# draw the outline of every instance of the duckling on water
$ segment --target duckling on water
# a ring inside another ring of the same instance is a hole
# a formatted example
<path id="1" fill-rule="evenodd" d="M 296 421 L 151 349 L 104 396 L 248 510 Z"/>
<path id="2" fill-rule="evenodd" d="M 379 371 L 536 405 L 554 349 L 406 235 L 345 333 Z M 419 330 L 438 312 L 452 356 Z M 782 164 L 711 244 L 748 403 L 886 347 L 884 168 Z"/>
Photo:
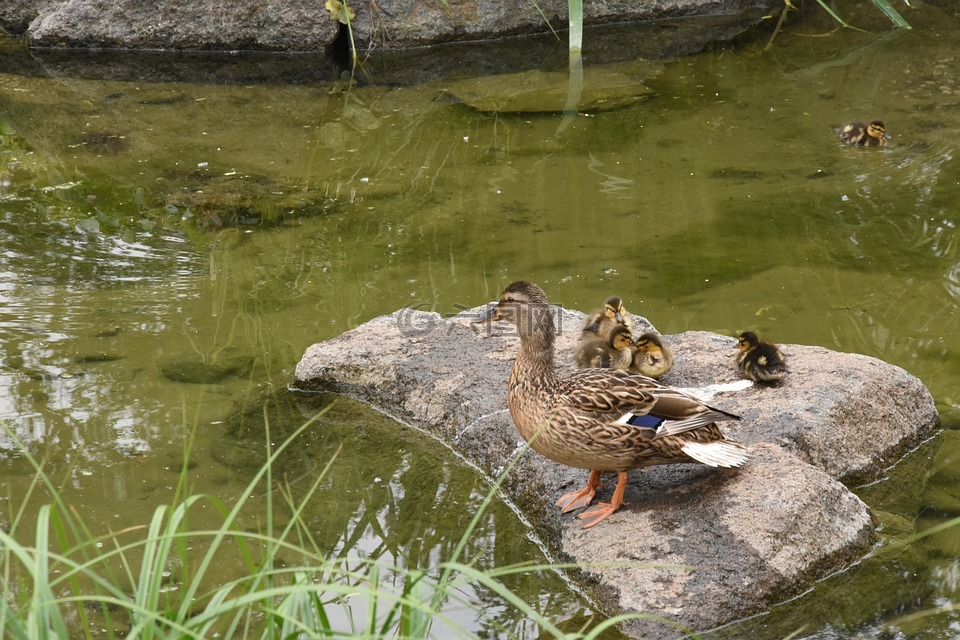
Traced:
<path id="1" fill-rule="evenodd" d="M 782 379 L 787 372 L 785 357 L 777 346 L 760 340 L 756 333 L 748 331 L 738 335 L 738 347 L 739 351 L 736 357 L 736 363 L 739 370 L 744 377 L 759 383 L 770 382 L 776 382 Z"/>
<path id="2" fill-rule="evenodd" d="M 880 120 L 874 120 L 866 124 L 859 122 L 853 122 L 836 129 L 835 130 L 840 136 L 841 141 L 847 144 L 855 146 L 883 146 L 892 136 L 886 131 L 886 127 L 884 122 Z"/>
<path id="3" fill-rule="evenodd" d="M 608 339 L 597 337 L 589 337 L 581 340 L 575 356 L 575 365 L 579 368 L 597 367 L 604 368 L 627 369 L 633 361 L 634 357 L 632 334 L 628 326 L 618 325 L 612 329 Z"/>
<path id="4" fill-rule="evenodd" d="M 618 326 L 625 326 L 632 331 L 632 323 L 623 304 L 622 299 L 616 296 L 611 296 L 605 302 L 604 307 L 588 316 L 582 328 L 581 339 L 596 336 L 604 339 L 608 338 L 613 329 Z"/>
<path id="5" fill-rule="evenodd" d="M 599 486 L 601 471 L 617 471 L 617 485 L 610 503 L 601 503 L 580 515 L 585 527 L 594 526 L 621 508 L 630 469 L 670 463 L 700 463 L 718 467 L 740 467 L 749 457 L 743 444 L 726 439 L 715 421 L 740 420 L 738 416 L 710 406 L 693 397 L 643 376 L 616 369 L 584 368 L 560 377 L 554 365 L 555 328 L 544 291 L 534 283 L 520 281 L 509 284 L 483 322 L 506 321 L 516 325 L 521 345 L 508 382 L 508 408 L 519 433 L 541 455 L 568 466 L 591 470 L 585 488 L 563 495 L 555 502 L 565 512 L 590 505 Z"/>
<path id="6" fill-rule="evenodd" d="M 670 370 L 673 364 L 673 356 L 671 350 L 665 345 L 657 334 L 652 332 L 647 332 L 639 336 L 636 341 L 636 350 L 631 364 L 630 370 L 655 379 L 659 378 Z"/>

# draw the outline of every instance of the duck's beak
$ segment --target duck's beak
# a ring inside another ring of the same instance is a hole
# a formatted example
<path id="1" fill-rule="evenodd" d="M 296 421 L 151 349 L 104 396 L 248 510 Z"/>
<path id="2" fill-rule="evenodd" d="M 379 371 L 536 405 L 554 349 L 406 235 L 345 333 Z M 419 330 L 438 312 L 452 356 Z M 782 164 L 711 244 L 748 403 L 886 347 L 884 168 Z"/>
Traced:
<path id="1" fill-rule="evenodd" d="M 478 320 L 474 321 L 474 324 L 482 324 L 497 321 L 501 319 L 498 308 L 496 303 L 491 303 L 488 309 L 484 315 Z"/>
<path id="2" fill-rule="evenodd" d="M 888 140 L 892 139 L 892 135 L 885 131 L 883 135 L 884 138 Z"/>
<path id="3" fill-rule="evenodd" d="M 616 321 L 620 324 L 625 324 L 624 318 L 621 312 L 620 311 L 616 311 L 615 313 L 615 317 Z"/>

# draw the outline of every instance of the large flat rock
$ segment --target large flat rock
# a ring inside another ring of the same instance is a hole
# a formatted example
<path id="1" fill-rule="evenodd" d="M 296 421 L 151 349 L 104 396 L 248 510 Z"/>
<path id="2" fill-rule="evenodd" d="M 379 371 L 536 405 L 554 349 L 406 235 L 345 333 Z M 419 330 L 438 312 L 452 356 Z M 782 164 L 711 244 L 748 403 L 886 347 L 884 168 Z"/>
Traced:
<path id="1" fill-rule="evenodd" d="M 759 612 L 805 589 L 814 581 L 853 562 L 867 552 L 874 538 L 873 519 L 867 507 L 838 480 L 870 478 L 929 433 L 939 420 L 931 396 L 921 382 L 902 369 L 871 358 L 798 345 L 783 345 L 792 372 L 780 386 L 718 391 L 736 382 L 735 339 L 701 331 L 664 337 L 676 355 L 675 368 L 663 381 L 713 398 L 710 403 L 743 416 L 742 423 L 720 423 L 727 435 L 751 445 L 752 460 L 741 470 L 716 470 L 696 465 L 676 465 L 633 472 L 623 508 L 598 526 L 584 531 L 574 516 L 560 514 L 553 504 L 559 495 L 583 484 L 587 472 L 563 467 L 527 450 L 508 473 L 503 490 L 557 558 L 585 564 L 577 579 L 611 613 L 636 611 L 662 616 L 699 631 Z M 478 307 L 451 318 L 405 309 L 372 320 L 329 341 L 309 347 L 296 369 L 294 389 L 342 393 L 367 401 L 379 409 L 442 440 L 487 474 L 497 476 L 509 466 L 523 445 L 506 409 L 506 382 L 520 342 L 510 327 L 471 324 L 484 310 Z M 584 315 L 557 307 L 559 363 L 569 363 Z M 661 621 L 630 622 L 626 630 L 636 635 L 663 635 Z M 611 474 L 600 494 L 606 500 L 615 480 Z M 650 324 L 635 316 L 639 328 Z"/>

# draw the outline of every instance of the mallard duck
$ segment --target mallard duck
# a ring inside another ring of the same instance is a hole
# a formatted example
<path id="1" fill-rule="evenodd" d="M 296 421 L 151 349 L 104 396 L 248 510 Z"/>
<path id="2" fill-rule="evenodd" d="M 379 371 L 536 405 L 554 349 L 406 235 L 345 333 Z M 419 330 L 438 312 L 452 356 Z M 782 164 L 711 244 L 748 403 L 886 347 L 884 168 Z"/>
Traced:
<path id="1" fill-rule="evenodd" d="M 780 381 L 787 372 L 785 357 L 777 346 L 760 340 L 756 333 L 748 331 L 738 335 L 738 352 L 736 358 L 736 363 L 739 370 L 744 377 L 759 383 Z"/>
<path id="2" fill-rule="evenodd" d="M 630 369 L 643 375 L 656 379 L 668 372 L 673 366 L 673 356 L 671 350 L 661 342 L 660 336 L 652 332 L 647 332 L 639 336 L 636 341 L 635 350 Z"/>
<path id="3" fill-rule="evenodd" d="M 621 298 L 612 295 L 605 302 L 603 308 L 589 315 L 586 319 L 582 328 L 581 339 L 585 339 L 594 336 L 607 339 L 614 327 L 623 325 L 632 330 L 632 323 L 625 309 Z"/>
<path id="4" fill-rule="evenodd" d="M 621 325 L 616 325 L 607 339 L 596 337 L 591 337 L 581 340 L 575 356 L 575 364 L 578 368 L 599 367 L 606 367 L 618 369 L 627 369 L 634 360 L 634 353 L 632 333 L 628 327 Z"/>
<path id="5" fill-rule="evenodd" d="M 590 505 L 600 484 L 601 471 L 618 472 L 617 485 L 610 503 L 601 503 L 580 515 L 586 528 L 596 525 L 621 507 L 630 469 L 662 464 L 697 462 L 717 467 L 740 467 L 749 457 L 743 444 L 726 439 L 714 421 L 739 420 L 738 416 L 710 406 L 693 397 L 644 376 L 617 369 L 585 368 L 561 377 L 554 366 L 554 347 L 556 332 L 546 295 L 538 285 L 523 280 L 508 285 L 482 322 L 506 321 L 516 325 L 521 344 L 508 383 L 508 409 L 521 436 L 538 452 L 551 460 L 568 466 L 591 470 L 585 488 L 563 495 L 555 502 L 564 513 Z"/>
<path id="6" fill-rule="evenodd" d="M 840 135 L 841 141 L 847 144 L 857 146 L 883 146 L 892 136 L 886 131 L 886 127 L 883 121 L 879 120 L 874 120 L 866 124 L 859 122 L 852 122 L 834 130 Z"/>

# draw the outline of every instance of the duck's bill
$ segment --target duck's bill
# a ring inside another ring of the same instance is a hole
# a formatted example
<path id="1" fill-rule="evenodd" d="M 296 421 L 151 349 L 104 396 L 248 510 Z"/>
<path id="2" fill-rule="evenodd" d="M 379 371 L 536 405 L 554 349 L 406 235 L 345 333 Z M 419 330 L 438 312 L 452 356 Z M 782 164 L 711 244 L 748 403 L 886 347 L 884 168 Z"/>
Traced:
<path id="1" fill-rule="evenodd" d="M 474 322 L 474 324 L 479 324 L 488 323 L 500 320 L 500 316 L 498 312 L 496 304 L 492 303 L 482 317 Z"/>

